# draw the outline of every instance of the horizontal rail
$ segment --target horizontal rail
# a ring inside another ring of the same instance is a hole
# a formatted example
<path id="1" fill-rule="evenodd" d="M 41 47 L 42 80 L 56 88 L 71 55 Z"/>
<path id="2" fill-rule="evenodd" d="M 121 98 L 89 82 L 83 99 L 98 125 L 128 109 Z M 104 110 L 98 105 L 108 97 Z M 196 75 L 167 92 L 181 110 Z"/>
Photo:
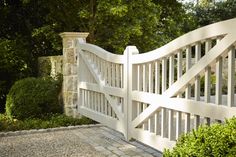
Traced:
<path id="1" fill-rule="evenodd" d="M 102 48 L 92 44 L 84 43 L 78 43 L 78 47 L 83 51 L 87 51 L 94 54 L 103 59 L 109 62 L 121 64 L 124 64 L 126 60 L 125 59 L 124 55 L 119 55 L 111 53 L 103 49 Z"/>
<path id="2" fill-rule="evenodd" d="M 82 89 L 94 91 L 99 93 L 100 91 L 101 93 L 101 89 L 102 89 L 111 95 L 120 97 L 124 97 L 126 93 L 125 92 L 123 88 L 119 88 L 106 86 L 102 86 L 102 87 L 97 84 L 85 82 L 80 82 L 79 84 L 79 88 Z"/>
<path id="3" fill-rule="evenodd" d="M 203 40 L 205 40 L 209 38 L 217 38 L 218 36 L 227 35 L 230 31 L 234 31 L 235 30 L 236 22 L 236 18 L 228 20 L 225 21 L 212 24 L 198 29 L 190 32 L 178 38 L 177 38 L 169 43 L 155 50 L 145 53 L 137 55 L 134 55 L 132 59 L 132 63 L 135 64 L 144 63 L 163 58 L 168 56 L 187 46 Z"/>
<path id="4" fill-rule="evenodd" d="M 220 105 L 216 105 L 212 103 L 208 103 L 197 101 L 185 99 L 177 98 L 169 98 L 161 95 L 143 92 L 133 91 L 132 96 L 133 101 L 136 101 L 151 104 L 148 108 L 137 117 L 132 123 L 132 127 L 136 127 L 141 123 L 146 120 L 149 116 L 158 110 L 162 108 L 166 108 L 187 113 L 189 113 L 205 117 L 210 117 L 214 119 L 223 120 L 226 118 L 229 118 L 235 115 L 236 111 L 236 107 L 228 107 Z"/>

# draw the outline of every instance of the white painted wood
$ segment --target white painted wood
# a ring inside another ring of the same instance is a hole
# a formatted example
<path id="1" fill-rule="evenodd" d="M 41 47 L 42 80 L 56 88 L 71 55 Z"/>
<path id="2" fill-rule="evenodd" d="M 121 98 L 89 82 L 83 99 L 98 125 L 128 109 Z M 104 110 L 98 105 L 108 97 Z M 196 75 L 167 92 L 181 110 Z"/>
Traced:
<path id="1" fill-rule="evenodd" d="M 173 133 L 174 129 L 174 123 L 173 125 L 174 117 L 173 110 L 170 110 L 169 108 L 168 113 L 168 138 L 171 140 L 175 139 L 174 138 L 174 131 Z"/>
<path id="2" fill-rule="evenodd" d="M 195 89 L 194 93 L 195 101 L 200 101 L 200 87 L 201 89 L 200 84 L 200 75 L 197 75 L 195 78 L 195 86 L 194 91 Z M 195 64 L 198 64 L 199 59 L 200 61 L 201 55 L 201 44 L 199 41 L 195 46 Z M 194 122 L 194 126 L 196 130 L 200 124 L 200 117 L 199 115 L 195 115 L 194 120 L 195 120 Z"/>
<path id="3" fill-rule="evenodd" d="M 133 131 L 132 129 L 133 137 L 139 141 L 143 141 L 141 142 L 144 143 L 150 146 L 155 148 L 160 151 L 164 151 L 164 148 L 171 148 L 175 145 L 175 141 L 171 141 L 167 138 L 162 138 L 161 136 L 157 136 L 153 133 L 150 133 L 146 131 L 142 131 L 141 129 L 134 129 Z"/>
<path id="4" fill-rule="evenodd" d="M 183 68 L 182 65 L 183 60 L 182 62 L 183 57 L 182 53 L 180 50 L 177 54 L 177 80 L 181 77 L 183 72 L 182 69 Z"/>
<path id="5" fill-rule="evenodd" d="M 210 83 L 211 79 L 210 81 L 211 77 L 211 67 L 207 66 L 209 67 L 206 67 L 205 72 L 205 79 L 204 90 L 205 102 L 208 102 L 206 103 L 210 102 L 210 88 L 211 84 Z"/>
<path id="6" fill-rule="evenodd" d="M 165 112 L 167 112 L 166 108 L 161 108 L 161 137 L 164 138 L 166 137 L 167 131 L 167 125 L 168 127 L 167 123 L 168 124 L 167 120 L 166 116 L 167 118 L 167 113 Z M 141 114 L 139 115 L 142 115 L 145 111 Z M 135 119 L 134 122 L 135 124 Z M 148 115 L 150 115 L 149 113 Z"/>
<path id="7" fill-rule="evenodd" d="M 171 86 L 174 82 L 174 55 L 173 55 L 169 57 L 169 86 Z"/>
<path id="8" fill-rule="evenodd" d="M 134 101 L 138 101 L 151 104 L 150 105 L 144 112 L 143 112 L 137 117 L 133 120 L 132 125 L 135 127 L 141 123 L 145 120 L 151 115 L 155 113 L 157 111 L 161 111 L 163 107 L 164 108 L 173 109 L 171 110 L 180 111 L 186 113 L 191 113 L 195 115 L 199 115 L 202 117 L 211 117 L 212 119 L 216 119 L 223 120 L 228 117 L 233 117 L 231 116 L 235 115 L 236 109 L 235 107 L 228 107 L 221 105 L 216 105 L 212 103 L 208 103 L 191 100 L 175 98 L 169 98 L 165 96 L 150 93 L 134 91 L 132 93 L 132 98 Z M 204 106 L 204 111 L 203 109 Z"/>
<path id="9" fill-rule="evenodd" d="M 153 93 L 153 67 L 152 63 L 149 63 L 148 66 L 148 91 L 151 93 Z"/>
<path id="10" fill-rule="evenodd" d="M 137 90 L 140 91 L 142 90 L 142 70 L 140 65 L 137 65 Z M 141 107 L 142 107 L 140 102 L 137 102 L 137 114 L 138 116 L 141 112 Z"/>
<path id="11" fill-rule="evenodd" d="M 167 60 L 168 59 L 164 58 L 162 60 L 162 93 L 164 93 L 167 87 Z"/>
<path id="12" fill-rule="evenodd" d="M 142 65 L 143 69 L 142 67 L 143 72 L 142 75 L 143 73 L 143 84 L 142 82 L 143 87 L 143 91 L 146 92 L 147 92 L 148 88 L 147 85 L 148 87 L 148 74 L 147 76 L 148 72 L 148 69 L 147 64 L 144 64 Z M 148 128 L 148 122 L 144 122 L 143 127 L 144 130 L 147 130 Z M 147 104 L 143 103 L 142 104 L 142 111 L 143 111 L 147 108 Z"/>
<path id="13" fill-rule="evenodd" d="M 215 73 L 216 78 L 216 82 L 215 93 L 216 91 L 215 96 L 216 99 L 215 102 L 217 105 L 222 104 L 222 69 L 223 65 L 222 61 L 222 57 L 219 57 L 216 62 L 216 75 Z"/>
<path id="14" fill-rule="evenodd" d="M 159 61 L 155 61 L 155 92 L 156 94 L 160 94 L 160 65 Z"/>
<path id="15" fill-rule="evenodd" d="M 228 49 L 235 41 L 235 36 L 233 34 L 229 34 L 221 40 L 220 43 L 215 46 L 204 56 L 199 60 L 198 64 L 193 65 L 191 69 L 189 70 L 177 81 L 167 90 L 165 91 L 164 95 L 170 97 L 175 95 L 181 91 L 183 90 L 187 83 L 188 85 L 189 83 L 189 82 L 193 81 L 195 76 L 199 74 L 208 66 L 214 63 L 215 59 L 216 58 L 225 53 Z"/>
<path id="16" fill-rule="evenodd" d="M 116 64 L 115 67 L 115 87 L 121 88 L 120 87 L 120 73 L 119 64 Z"/>
<path id="17" fill-rule="evenodd" d="M 189 113 L 185 113 L 185 119 L 184 132 L 186 133 L 190 131 L 190 114 Z"/>
<path id="18" fill-rule="evenodd" d="M 228 66 L 228 106 L 216 105 L 210 101 L 210 83 L 211 67 L 216 67 L 216 104 L 221 104 L 222 100 L 221 85 L 222 87 L 222 59 L 233 45 L 236 40 L 236 30 L 235 32 L 236 19 L 234 19 L 207 26 L 191 32 L 150 53 L 133 55 L 138 52 L 136 48 L 132 47 L 127 47 L 124 55 L 114 55 L 92 44 L 78 43 L 78 54 L 79 58 L 78 68 L 81 75 L 78 75 L 78 94 L 79 100 L 78 111 L 82 114 L 120 131 L 125 135 L 126 139 L 134 138 L 143 142 L 160 150 L 173 147 L 174 141 L 181 133 L 181 129 L 182 113 L 185 121 L 183 130 L 187 133 L 190 129 L 190 115 L 195 115 L 195 129 L 200 123 L 200 116 L 205 118 L 207 124 L 213 119 L 222 120 L 232 117 L 236 112 L 234 101 L 234 80 L 235 68 L 230 64 L 234 64 L 234 54 L 232 50 L 228 54 L 229 65 Z M 200 93 L 200 77 L 205 76 L 205 102 L 201 100 Z M 186 71 L 183 75 L 183 66 L 184 64 L 182 51 L 187 48 L 186 57 Z M 191 49 L 195 44 L 195 64 L 192 65 Z M 175 82 L 174 59 L 177 53 L 177 79 Z M 205 55 L 201 58 L 201 43 L 206 42 Z M 191 86 L 195 83 L 194 99 L 191 95 Z M 217 44 L 211 49 L 211 40 L 217 39 Z M 179 98 L 184 91 L 186 99 Z M 223 36 L 222 40 L 218 41 L 218 36 Z M 167 65 L 167 59 L 169 59 L 169 65 Z M 176 120 L 176 126 L 172 123 Z"/>
<path id="19" fill-rule="evenodd" d="M 227 105 L 230 107 L 235 107 L 236 105 L 234 102 L 234 94 L 235 78 L 235 49 L 236 48 L 232 47 L 229 52 L 228 55 L 228 94 Z"/>
<path id="20" fill-rule="evenodd" d="M 168 110 L 168 138 L 171 140 L 173 140 L 174 136 L 174 132 L 173 131 L 174 127 L 173 120 L 174 122 L 174 117 L 173 117 L 174 115 L 172 110 Z M 174 82 L 174 55 L 173 55 L 169 57 L 169 88 Z"/>
<path id="21" fill-rule="evenodd" d="M 177 111 L 176 114 L 176 139 L 178 139 L 181 133 L 181 126 L 182 116 L 181 112 Z"/>
<path id="22" fill-rule="evenodd" d="M 94 45 L 87 43 L 79 43 L 78 46 L 81 50 L 90 52 L 97 55 L 98 57 L 107 61 L 108 62 L 116 63 L 120 64 L 124 64 L 125 60 L 125 59 L 124 55 L 119 55 L 111 53 L 95 45 Z"/>

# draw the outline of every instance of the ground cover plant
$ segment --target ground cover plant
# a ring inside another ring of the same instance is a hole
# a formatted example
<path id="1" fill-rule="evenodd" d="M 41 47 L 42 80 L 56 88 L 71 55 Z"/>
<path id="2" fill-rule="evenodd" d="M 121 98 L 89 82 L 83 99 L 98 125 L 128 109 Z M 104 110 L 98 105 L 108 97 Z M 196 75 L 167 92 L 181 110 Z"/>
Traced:
<path id="1" fill-rule="evenodd" d="M 65 115 L 61 114 L 50 114 L 42 118 L 30 118 L 22 120 L 14 119 L 9 118 L 9 117 L 4 114 L 0 114 L 0 131 L 4 132 L 9 131 L 25 130 L 34 129 L 39 129 L 52 128 L 66 126 L 70 126 L 86 124 L 96 124 L 96 122 L 90 119 L 85 117 L 77 118 L 69 117 Z"/>
<path id="2" fill-rule="evenodd" d="M 174 150 L 165 150 L 163 155 L 165 156 L 163 157 L 180 157 L 184 156 L 201 157 L 235 157 L 236 155 L 236 117 L 231 118 L 233 119 L 226 120 L 225 124 L 214 124 L 210 126 L 201 126 L 196 130 L 194 130 L 189 133 L 182 135 L 177 141 L 176 146 L 172 149 Z"/>

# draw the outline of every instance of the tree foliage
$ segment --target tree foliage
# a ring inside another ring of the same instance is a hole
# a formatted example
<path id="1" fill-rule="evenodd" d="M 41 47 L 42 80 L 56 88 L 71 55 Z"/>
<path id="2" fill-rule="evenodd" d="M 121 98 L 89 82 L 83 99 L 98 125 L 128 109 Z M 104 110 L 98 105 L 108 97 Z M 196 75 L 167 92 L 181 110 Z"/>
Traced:
<path id="1" fill-rule="evenodd" d="M 198 27 L 204 26 L 209 24 L 229 19 L 234 18 L 236 17 L 236 1 L 234 0 L 226 0 L 228 1 L 223 1 L 212 3 L 210 3 L 206 5 L 197 5 L 193 7 L 192 8 L 193 15 L 195 18 L 198 25 Z"/>
<path id="2" fill-rule="evenodd" d="M 0 3 L 0 55 L 0 62 L 1 66 L 0 71 L 0 107 L 3 110 L 5 102 L 5 97 L 9 89 L 13 82 L 19 79 L 30 76 L 34 76 L 38 73 L 36 69 L 37 63 L 36 61 L 38 56 L 59 55 L 62 53 L 62 48 L 61 39 L 58 33 L 65 32 L 90 32 L 88 42 L 96 44 L 114 53 L 122 53 L 127 45 L 136 45 L 141 52 L 146 52 L 152 50 L 189 31 L 197 27 L 195 21 L 191 13 L 187 12 L 183 5 L 177 1 L 153 0 L 101 0 L 49 0 L 2 0 Z"/>

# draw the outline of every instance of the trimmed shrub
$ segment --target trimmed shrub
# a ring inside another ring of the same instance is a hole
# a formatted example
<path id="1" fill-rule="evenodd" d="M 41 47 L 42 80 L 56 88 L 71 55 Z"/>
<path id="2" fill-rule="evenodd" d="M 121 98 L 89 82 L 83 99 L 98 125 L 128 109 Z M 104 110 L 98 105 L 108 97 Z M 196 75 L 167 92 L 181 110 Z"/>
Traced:
<path id="1" fill-rule="evenodd" d="M 210 126 L 200 126 L 196 131 L 194 130 L 187 134 L 182 135 L 178 140 L 175 147 L 171 150 L 165 150 L 163 154 L 164 157 L 186 156 L 201 157 L 215 157 L 215 156 L 219 157 L 223 156 L 234 157 L 236 156 L 236 119 L 235 117 L 233 118 L 228 120 L 227 119 L 225 124 L 214 124 Z"/>
<path id="2" fill-rule="evenodd" d="M 7 116 L 11 118 L 22 119 L 40 117 L 44 116 L 50 113 L 61 113 L 62 111 L 62 106 L 59 105 L 58 96 L 61 89 L 61 81 L 58 80 L 56 81 L 51 78 L 36 78 L 30 77 L 32 78 L 27 78 L 20 80 L 16 82 L 15 83 L 10 90 L 8 96 L 7 94 L 6 107 L 6 112 Z"/>

